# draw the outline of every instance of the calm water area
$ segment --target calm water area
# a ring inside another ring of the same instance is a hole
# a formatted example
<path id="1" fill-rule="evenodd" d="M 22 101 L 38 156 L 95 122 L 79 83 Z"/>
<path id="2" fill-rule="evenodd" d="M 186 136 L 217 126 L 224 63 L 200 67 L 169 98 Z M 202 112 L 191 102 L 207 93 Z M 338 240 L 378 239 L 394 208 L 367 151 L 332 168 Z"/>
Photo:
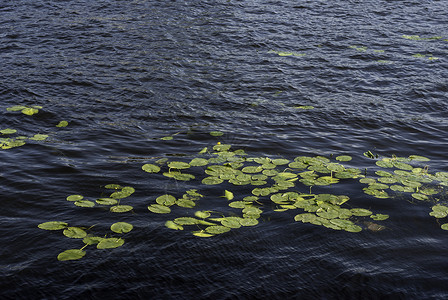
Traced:
<path id="1" fill-rule="evenodd" d="M 205 0 L 201 1 L 103 0 L 25 0 L 0 1 L 0 128 L 18 131 L 1 133 L 0 166 L 0 299 L 448 299 L 448 232 L 441 227 L 448 219 L 431 216 L 432 206 L 448 204 L 448 187 L 436 182 L 421 185 L 438 191 L 424 199 L 413 198 L 413 192 L 399 192 L 386 187 L 387 199 L 365 193 L 360 178 L 341 179 L 338 183 L 312 187 L 312 193 L 349 196 L 341 208 L 363 208 L 390 218 L 377 221 L 368 216 L 353 216 L 348 219 L 363 229 L 357 233 L 294 220 L 302 209 L 284 209 L 270 201 L 270 195 L 260 196 L 255 206 L 262 210 L 255 226 L 244 226 L 210 237 L 196 237 L 191 231 L 205 229 L 205 225 L 184 226 L 184 231 L 167 228 L 165 222 L 180 217 L 194 217 L 195 211 L 208 211 L 227 216 L 241 216 L 241 209 L 229 207 L 230 199 L 224 197 L 226 189 L 240 202 L 260 186 L 203 183 L 205 166 L 181 170 L 196 177 L 187 181 L 165 176 L 171 161 L 189 162 L 194 158 L 214 158 L 213 147 L 219 143 L 244 150 L 244 157 L 294 160 L 298 156 L 323 157 L 361 171 L 359 175 L 377 180 L 379 169 L 394 173 L 375 164 L 383 158 L 423 156 L 431 160 L 409 163 L 430 173 L 448 172 L 448 1 L 395 1 Z M 65 237 L 62 230 L 49 231 L 38 228 L 39 223 L 61 221 L 100 237 L 120 237 L 126 242 L 120 247 L 104 250 L 88 244 L 81 260 L 57 261 L 58 254 L 68 249 L 82 249 L 82 239 Z M 135 193 L 119 201 L 133 209 L 122 213 L 111 212 L 109 206 L 80 207 L 65 199 L 70 195 L 81 195 L 90 201 L 109 196 L 108 183 L 135 188 Z M 180 199 L 191 188 L 203 195 L 192 208 L 173 205 L 169 214 L 153 213 L 147 208 L 165 193 Z M 109 227 L 118 221 L 133 224 L 132 231 L 122 234 L 113 233 Z M 294 180 L 289 192 L 310 193 L 310 186 Z M 39 110 L 31 116 L 9 108 L 20 105 Z M 157 174 L 141 170 L 145 163 L 162 167 Z M 342 163 L 334 158 L 343 154 L 353 159 Z M 57 127 L 60 121 L 68 121 L 67 127 Z M 6 146 L 15 138 L 17 148 Z M 370 150 L 374 158 L 363 155 Z"/>

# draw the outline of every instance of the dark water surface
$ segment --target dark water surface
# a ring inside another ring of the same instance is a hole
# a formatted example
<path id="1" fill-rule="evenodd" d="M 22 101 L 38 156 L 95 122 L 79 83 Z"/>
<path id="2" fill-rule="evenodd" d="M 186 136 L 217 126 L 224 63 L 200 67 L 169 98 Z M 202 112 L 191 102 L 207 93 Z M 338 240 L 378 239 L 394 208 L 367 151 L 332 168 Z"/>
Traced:
<path id="1" fill-rule="evenodd" d="M 428 215 L 435 201 L 446 201 L 446 188 L 430 201 L 417 201 L 408 194 L 381 200 L 365 194 L 357 180 L 312 191 L 349 195 L 348 207 L 362 207 L 391 217 L 379 223 L 387 229 L 373 232 L 360 221 L 364 231 L 353 233 L 293 221 L 297 211 L 275 212 L 267 200 L 258 226 L 240 228 L 211 238 L 194 237 L 189 230 L 175 231 L 164 226 L 166 220 L 193 215 L 195 210 L 214 209 L 230 213 L 222 191 L 227 188 L 240 198 L 250 195 L 251 188 L 234 186 L 203 186 L 199 180 L 184 182 L 141 171 L 141 166 L 161 158 L 188 161 L 202 149 L 220 142 L 245 151 L 249 155 L 292 159 L 300 155 L 351 155 L 354 159 L 345 165 L 373 172 L 379 169 L 373 160 L 362 155 L 369 150 L 382 156 L 419 154 L 428 157 L 430 172 L 448 171 L 448 68 L 448 3 L 444 1 L 144 1 L 79 1 L 0 1 L 0 129 L 13 128 L 21 135 L 49 134 L 47 141 L 30 141 L 22 147 L 0 150 L 0 275 L 0 299 L 444 299 L 448 298 L 448 233 L 439 227 L 444 222 Z M 39 223 L 58 220 L 74 226 L 94 227 L 99 232 L 110 233 L 109 226 L 116 221 L 130 222 L 135 228 L 125 235 L 125 245 L 109 251 L 89 246 L 83 259 L 59 263 L 56 256 L 65 249 L 82 248 L 82 241 L 37 228 Z M 104 184 L 115 183 L 134 187 L 137 192 L 121 201 L 134 207 L 132 213 L 111 213 L 105 208 L 81 208 L 65 200 L 68 195 L 80 194 L 93 201 L 105 193 Z M 206 195 L 194 209 L 177 207 L 170 216 L 151 213 L 146 207 L 166 192 L 178 197 L 193 187 Z M 15 104 L 43 106 L 39 113 L 31 116 L 5 110 Z M 296 52 L 305 56 L 282 56 L 272 51 Z M 61 119 L 69 121 L 68 127 L 54 127 Z M 428 39 L 406 39 L 402 35 L 417 35 Z M 210 136 L 211 130 L 225 133 L 220 137 Z M 311 110 L 296 109 L 301 105 L 315 106 Z M 307 192 L 307 187 L 297 184 L 297 190 Z M 173 140 L 159 139 L 171 135 Z"/>

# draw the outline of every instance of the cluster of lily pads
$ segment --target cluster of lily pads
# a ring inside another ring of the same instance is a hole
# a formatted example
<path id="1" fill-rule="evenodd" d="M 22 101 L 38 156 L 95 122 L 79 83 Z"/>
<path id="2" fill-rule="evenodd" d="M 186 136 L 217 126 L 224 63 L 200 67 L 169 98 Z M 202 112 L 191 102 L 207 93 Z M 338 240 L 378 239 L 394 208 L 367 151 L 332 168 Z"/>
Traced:
<path id="1" fill-rule="evenodd" d="M 76 194 L 70 195 L 65 199 L 68 201 L 73 202 L 74 205 L 81 207 L 94 207 L 96 204 L 104 206 L 110 206 L 110 211 L 113 212 L 119 213 L 131 211 L 133 207 L 129 205 L 124 205 L 120 203 L 122 199 L 126 198 L 133 194 L 135 191 L 134 187 L 126 186 L 124 187 L 117 184 L 108 184 L 104 188 L 115 190 L 107 197 L 96 198 L 95 202 L 85 199 L 83 195 Z"/>
<path id="2" fill-rule="evenodd" d="M 16 129 L 7 128 L 0 130 L 0 149 L 4 149 L 4 150 L 22 146 L 25 145 L 27 140 L 38 141 L 43 141 L 47 139 L 50 135 L 42 134 L 36 134 L 30 137 L 25 136 L 21 135 L 20 136 L 10 137 L 12 135 L 17 133 Z M 38 113 L 42 106 L 32 105 L 34 106 L 16 105 L 5 109 L 8 111 L 13 111 L 11 112 L 19 111 L 24 114 L 30 116 Z M 66 121 L 60 121 L 55 127 L 66 127 L 69 123 Z M 7 136 L 9 137 L 2 137 Z"/>
<path id="3" fill-rule="evenodd" d="M 327 186 L 345 180 L 364 177 L 358 169 L 345 167 L 340 163 L 350 161 L 352 157 L 345 155 L 338 156 L 332 161 L 328 158 L 320 156 L 312 157 L 300 156 L 291 161 L 284 158 L 250 157 L 242 150 L 231 151 L 231 145 L 217 143 L 210 152 L 206 147 L 198 153 L 200 157 L 195 157 L 188 162 L 182 161 L 171 161 L 160 164 L 143 164 L 142 169 L 149 173 L 161 173 L 167 177 L 185 181 L 195 180 L 198 172 L 203 171 L 203 175 L 198 179 L 204 185 L 248 186 L 251 190 L 250 195 L 241 195 L 238 200 L 230 190 L 223 189 L 223 196 L 229 207 L 234 209 L 228 217 L 225 212 L 209 211 L 195 211 L 193 216 L 180 217 L 167 221 L 165 225 L 170 229 L 183 230 L 184 226 L 191 225 L 195 229 L 191 232 L 196 236 L 207 237 L 226 232 L 244 226 L 253 226 L 258 224 L 258 220 L 264 209 L 272 206 L 274 211 L 281 212 L 289 210 L 303 210 L 293 218 L 301 222 L 324 226 L 332 229 L 353 232 L 360 232 L 363 228 L 357 224 L 367 217 L 372 220 L 380 221 L 387 219 L 388 215 L 374 214 L 369 210 L 361 208 L 350 208 L 342 207 L 350 198 L 344 195 L 320 194 L 312 193 L 312 186 Z M 194 190 L 189 190 L 179 198 L 168 194 L 162 195 L 156 198 L 154 203 L 149 205 L 148 209 L 154 213 L 169 214 L 175 206 L 194 208 L 197 201 L 205 196 Z M 291 190 L 301 186 L 304 191 Z"/>
<path id="4" fill-rule="evenodd" d="M 58 260 L 62 261 L 67 260 L 75 260 L 84 257 L 86 253 L 83 249 L 90 245 L 97 245 L 97 249 L 103 249 L 116 248 L 122 246 L 125 240 L 121 237 L 101 237 L 87 234 L 86 230 L 90 230 L 93 226 L 86 229 L 85 227 L 69 227 L 68 223 L 60 221 L 50 221 L 39 224 L 38 227 L 45 230 L 63 230 L 63 234 L 68 237 L 82 239 L 85 245 L 79 249 L 71 249 L 61 252 L 58 256 Z M 121 199 L 128 197 L 134 193 L 135 189 L 128 186 L 123 187 L 117 184 L 109 184 L 104 187 L 110 190 L 115 190 L 107 197 L 102 197 L 95 200 L 95 202 L 85 199 L 84 196 L 77 194 L 68 196 L 65 200 L 72 202 L 77 206 L 90 208 L 95 206 L 97 204 L 103 206 L 110 206 L 110 212 L 121 213 L 130 211 L 134 208 L 129 205 L 124 205 L 120 204 Z M 129 232 L 133 229 L 133 225 L 126 222 L 116 222 L 109 227 L 113 232 L 121 234 Z"/>
<path id="5" fill-rule="evenodd" d="M 60 221 L 52 221 L 48 222 L 45 222 L 38 225 L 40 229 L 53 231 L 58 230 L 63 230 L 63 235 L 69 238 L 82 239 L 84 246 L 79 249 L 69 249 L 62 252 L 56 257 L 60 261 L 75 260 L 84 257 L 86 253 L 85 248 L 90 245 L 96 245 L 96 249 L 108 249 L 120 247 L 124 244 L 124 239 L 121 237 L 107 237 L 107 233 L 104 237 L 102 237 L 89 234 L 86 232 L 90 230 L 95 226 L 91 226 L 87 228 L 83 227 L 68 226 L 68 223 Z M 111 231 L 118 234 L 122 234 L 130 232 L 133 228 L 131 224 L 124 222 L 116 222 L 110 226 Z"/>

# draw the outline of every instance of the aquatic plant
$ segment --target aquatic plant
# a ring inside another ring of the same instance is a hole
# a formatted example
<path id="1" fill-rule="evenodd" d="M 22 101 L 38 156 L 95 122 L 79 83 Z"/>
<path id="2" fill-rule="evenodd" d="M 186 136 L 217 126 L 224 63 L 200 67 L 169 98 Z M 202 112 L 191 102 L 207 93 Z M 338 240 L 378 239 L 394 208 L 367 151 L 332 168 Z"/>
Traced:
<path id="1" fill-rule="evenodd" d="M 31 106 L 19 105 L 14 105 L 16 106 L 9 107 L 5 110 L 15 112 L 15 111 L 19 111 L 26 115 L 28 115 L 30 116 L 38 113 L 40 108 L 41 109 L 44 107 L 36 105 Z"/>
<path id="2" fill-rule="evenodd" d="M 68 223 L 60 221 L 48 221 L 50 222 L 45 222 L 38 225 L 40 229 L 53 231 L 62 230 L 64 236 L 74 239 L 82 239 L 84 245 L 79 249 L 68 249 L 58 254 L 57 258 L 59 261 L 76 260 L 85 256 L 86 254 L 85 247 L 95 244 L 97 249 L 110 249 L 119 247 L 123 245 L 125 241 L 124 241 L 123 237 L 107 237 L 107 234 L 103 237 L 88 234 L 87 232 L 93 229 L 94 226 L 87 227 L 69 227 Z M 110 227 L 111 231 L 117 234 L 124 234 L 129 232 L 133 229 L 132 225 L 126 222 L 115 222 Z"/>

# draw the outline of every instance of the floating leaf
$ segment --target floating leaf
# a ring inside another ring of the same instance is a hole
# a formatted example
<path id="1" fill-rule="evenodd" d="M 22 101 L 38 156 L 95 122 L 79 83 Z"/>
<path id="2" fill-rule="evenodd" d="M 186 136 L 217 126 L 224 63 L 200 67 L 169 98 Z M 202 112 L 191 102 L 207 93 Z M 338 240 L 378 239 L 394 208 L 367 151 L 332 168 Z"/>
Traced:
<path id="1" fill-rule="evenodd" d="M 61 121 L 55 126 L 58 127 L 64 127 L 68 126 L 68 122 L 66 121 Z"/>
<path id="2" fill-rule="evenodd" d="M 68 225 L 68 223 L 59 221 L 52 221 L 48 222 L 45 222 L 38 225 L 38 228 L 45 230 L 58 230 L 65 229 Z"/>
<path id="3" fill-rule="evenodd" d="M 221 220 L 221 224 L 226 227 L 233 228 L 239 228 L 241 227 L 240 218 L 236 217 L 226 217 L 228 218 L 223 218 L 223 220 Z"/>
<path id="4" fill-rule="evenodd" d="M 100 198 L 96 200 L 97 203 L 101 205 L 114 205 L 118 203 L 118 200 L 111 198 Z"/>
<path id="5" fill-rule="evenodd" d="M 374 214 L 376 215 L 371 215 L 370 218 L 372 218 L 374 220 L 378 221 L 385 220 L 389 218 L 389 216 L 385 214 Z"/>
<path id="6" fill-rule="evenodd" d="M 113 224 L 112 223 L 111 227 L 110 227 L 113 232 L 120 233 L 125 233 L 129 232 L 133 229 L 133 225 L 126 222 L 118 222 Z"/>
<path id="7" fill-rule="evenodd" d="M 257 219 L 253 218 L 240 218 L 239 221 L 242 226 L 254 226 L 258 224 L 260 222 Z"/>
<path id="8" fill-rule="evenodd" d="M 124 244 L 124 240 L 120 238 L 105 238 L 102 240 L 97 244 L 97 248 L 100 249 L 107 249 L 116 248 L 121 246 Z"/>
<path id="9" fill-rule="evenodd" d="M 228 227 L 223 226 L 219 225 L 213 225 L 215 226 L 210 226 L 205 229 L 206 232 L 212 234 L 221 234 L 230 231 L 230 228 Z"/>
<path id="10" fill-rule="evenodd" d="M 160 138 L 160 140 L 173 140 L 173 136 L 168 136 Z"/>
<path id="11" fill-rule="evenodd" d="M 189 166 L 204 166 L 208 164 L 208 160 L 203 158 L 194 158 L 194 160 L 193 158 L 189 164 L 191 165 Z"/>
<path id="12" fill-rule="evenodd" d="M 117 206 L 112 206 L 110 209 L 111 212 L 117 213 L 121 213 L 130 211 L 134 208 L 132 206 L 128 205 L 115 205 Z"/>
<path id="13" fill-rule="evenodd" d="M 193 231 L 192 234 L 199 237 L 210 237 L 214 236 L 214 234 L 206 233 L 206 232 L 202 230 L 200 231 Z"/>
<path id="14" fill-rule="evenodd" d="M 69 201 L 78 201 L 83 199 L 84 197 L 81 195 L 71 195 L 67 197 L 66 200 Z"/>
<path id="15" fill-rule="evenodd" d="M 210 212 L 206 211 L 196 211 L 195 214 L 196 217 L 203 219 L 208 218 L 210 216 Z"/>
<path id="16" fill-rule="evenodd" d="M 78 200 L 80 201 L 76 201 L 73 203 L 77 206 L 82 207 L 94 207 L 95 205 L 95 203 L 91 201 L 87 200 Z"/>
<path id="17" fill-rule="evenodd" d="M 210 132 L 210 135 L 213 136 L 218 137 L 223 135 L 224 133 L 220 131 L 214 131 Z"/>
<path id="18" fill-rule="evenodd" d="M 156 202 L 160 205 L 166 206 L 170 206 L 174 204 L 176 202 L 176 198 L 174 196 L 167 194 L 160 196 L 156 198 Z"/>
<path id="19" fill-rule="evenodd" d="M 428 196 L 420 193 L 413 193 L 412 196 L 414 198 L 418 200 L 419 200 L 423 201 L 428 199 Z"/>
<path id="20" fill-rule="evenodd" d="M 148 210 L 149 210 L 154 213 L 166 214 L 171 212 L 171 209 L 168 207 L 162 205 L 156 204 L 152 204 L 148 206 Z"/>
<path id="21" fill-rule="evenodd" d="M 351 211 L 354 216 L 369 216 L 373 213 L 371 211 L 366 209 L 360 208 L 355 208 L 351 209 Z"/>
<path id="22" fill-rule="evenodd" d="M 340 155 L 342 156 L 338 156 L 337 155 L 336 160 L 343 162 L 351 161 L 352 159 L 352 157 L 347 155 Z"/>
<path id="23" fill-rule="evenodd" d="M 21 110 L 21 111 L 23 114 L 30 115 L 30 116 L 38 113 L 39 110 L 35 108 L 27 107 Z"/>
<path id="24" fill-rule="evenodd" d="M 202 180 L 202 183 L 208 185 L 214 185 L 222 183 L 224 181 L 220 178 L 211 176 L 209 177 L 207 177 Z"/>
<path id="25" fill-rule="evenodd" d="M 419 161 L 430 161 L 430 159 L 426 157 L 417 155 L 411 155 L 410 154 L 409 159 Z"/>
<path id="26" fill-rule="evenodd" d="M 88 245 L 98 244 L 100 241 L 104 239 L 105 238 L 94 236 L 86 236 L 83 240 L 84 243 Z"/>
<path id="27" fill-rule="evenodd" d="M 179 225 L 193 225 L 198 224 L 200 220 L 190 217 L 181 217 L 174 219 L 174 222 Z"/>
<path id="28" fill-rule="evenodd" d="M 48 135 L 42 134 L 36 134 L 32 137 L 28 139 L 31 139 L 29 140 L 42 141 L 48 138 Z"/>
<path id="29" fill-rule="evenodd" d="M 17 130 L 8 128 L 6 129 L 0 130 L 0 133 L 3 134 L 7 135 L 8 134 L 12 134 L 17 132 Z"/>
<path id="30" fill-rule="evenodd" d="M 109 184 L 104 187 L 107 189 L 122 189 L 121 185 L 115 184 Z"/>
<path id="31" fill-rule="evenodd" d="M 169 168 L 180 169 L 186 169 L 190 168 L 190 165 L 188 163 L 177 161 L 171 161 L 173 162 L 169 162 L 168 165 Z"/>
<path id="32" fill-rule="evenodd" d="M 142 166 L 142 170 L 149 173 L 158 173 L 160 171 L 160 167 L 153 164 L 146 164 Z"/>
<path id="33" fill-rule="evenodd" d="M 443 224 L 441 225 L 441 229 L 446 230 L 448 230 L 448 223 Z"/>
<path id="34" fill-rule="evenodd" d="M 68 249 L 70 250 L 65 250 L 65 251 L 60 253 L 57 257 L 58 260 L 61 261 L 76 260 L 81 258 L 85 256 L 86 252 L 82 250 L 78 249 Z"/>
<path id="35" fill-rule="evenodd" d="M 84 238 L 87 234 L 84 230 L 78 227 L 68 227 L 64 229 L 63 234 L 66 236 L 70 238 Z"/>
<path id="36" fill-rule="evenodd" d="M 228 199 L 226 200 L 232 200 L 234 197 L 233 193 L 227 190 L 225 190 L 225 195 L 224 197 Z"/>
<path id="37" fill-rule="evenodd" d="M 184 230 L 183 226 L 177 224 L 170 220 L 169 220 L 165 222 L 165 226 L 170 229 L 179 230 Z"/>
<path id="38" fill-rule="evenodd" d="M 17 105 L 15 106 L 9 107 L 5 110 L 10 111 L 20 111 L 26 108 L 26 107 L 21 105 Z"/>

